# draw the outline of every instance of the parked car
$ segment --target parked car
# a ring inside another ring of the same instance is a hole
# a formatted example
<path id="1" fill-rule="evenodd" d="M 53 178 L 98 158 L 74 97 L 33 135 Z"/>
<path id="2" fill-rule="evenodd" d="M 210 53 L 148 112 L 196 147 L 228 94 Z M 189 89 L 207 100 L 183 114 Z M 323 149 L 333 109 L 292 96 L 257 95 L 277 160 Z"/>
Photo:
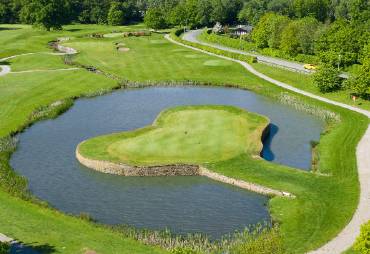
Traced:
<path id="1" fill-rule="evenodd" d="M 312 64 L 305 64 L 303 67 L 308 70 L 316 70 L 317 68 L 317 66 Z"/>

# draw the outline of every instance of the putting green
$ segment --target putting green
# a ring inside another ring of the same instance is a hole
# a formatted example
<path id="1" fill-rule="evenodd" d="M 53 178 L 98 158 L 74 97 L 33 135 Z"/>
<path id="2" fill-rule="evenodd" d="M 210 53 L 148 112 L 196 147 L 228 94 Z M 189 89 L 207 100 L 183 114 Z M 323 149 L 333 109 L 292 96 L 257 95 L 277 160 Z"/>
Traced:
<path id="1" fill-rule="evenodd" d="M 162 112 L 151 126 L 128 132 L 116 133 L 92 138 L 80 144 L 78 150 L 82 156 L 92 159 L 124 163 L 130 165 L 143 165 L 147 166 L 177 164 L 198 164 L 222 161 L 233 158 L 241 154 L 246 154 L 258 157 L 262 147 L 261 136 L 269 122 L 268 118 L 230 106 L 183 106 L 172 108 Z"/>

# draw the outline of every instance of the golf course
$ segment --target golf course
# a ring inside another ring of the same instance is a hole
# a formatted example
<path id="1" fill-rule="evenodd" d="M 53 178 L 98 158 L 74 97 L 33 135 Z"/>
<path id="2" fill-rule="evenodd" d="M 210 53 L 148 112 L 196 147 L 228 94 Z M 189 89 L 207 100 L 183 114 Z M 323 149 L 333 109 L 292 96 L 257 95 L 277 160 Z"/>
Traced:
<path id="1" fill-rule="evenodd" d="M 80 145 L 78 150 L 81 155 L 94 159 L 126 163 L 133 165 L 153 165 L 186 164 L 194 164 L 215 162 L 230 159 L 242 154 L 250 156 L 259 156 L 262 149 L 262 133 L 268 124 L 268 120 L 260 116 L 241 111 L 236 108 L 211 106 L 173 108 L 162 112 L 151 126 L 137 130 L 133 132 L 119 133 L 91 139 L 84 142 Z"/>
<path id="2" fill-rule="evenodd" d="M 313 88 L 304 86 L 306 76 L 259 63 L 248 62 L 243 57 L 184 40 L 173 31 L 150 31 L 142 24 L 122 26 L 68 24 L 61 30 L 45 31 L 26 25 L 4 25 L 0 26 L 0 67 L 0 89 L 0 232 L 41 253 L 305 253 L 316 250 L 337 236 L 352 219 L 360 200 L 359 164 L 356 150 L 369 125 L 369 118 L 360 111 L 368 108 L 368 104 L 351 106 L 357 111 L 328 102 L 304 94 Z M 109 173 L 105 166 L 94 167 L 83 161 L 150 170 L 154 167 L 179 165 L 204 167 L 212 174 L 237 182 L 248 183 L 288 195 L 264 195 L 240 189 L 234 184 L 220 183 L 196 174 L 181 173 L 182 169 L 155 177 L 151 174 L 112 175 L 94 171 L 90 168 Z M 270 81 L 249 71 L 238 62 L 244 62 L 275 81 Z M 227 232 L 223 241 L 218 235 L 207 238 L 207 232 Z M 300 92 L 277 85 L 279 81 L 298 88 Z M 183 222 L 171 226 L 171 218 L 184 218 Z M 178 200 L 185 200 L 183 204 L 170 197 L 170 193 L 176 193 Z M 61 51 L 58 45 L 77 52 Z M 185 221 L 193 221 L 187 232 Z M 205 235 L 187 236 L 190 231 Z M 174 234 L 167 233 L 166 228 L 173 228 Z M 217 198 L 223 201 L 211 207 Z M 337 100 L 347 103 L 340 94 Z M 352 239 L 344 251 L 353 245 Z M 126 36 L 129 31 L 137 36 Z M 107 194 L 118 197 L 112 200 Z M 241 222 L 252 217 L 248 223 Z"/>

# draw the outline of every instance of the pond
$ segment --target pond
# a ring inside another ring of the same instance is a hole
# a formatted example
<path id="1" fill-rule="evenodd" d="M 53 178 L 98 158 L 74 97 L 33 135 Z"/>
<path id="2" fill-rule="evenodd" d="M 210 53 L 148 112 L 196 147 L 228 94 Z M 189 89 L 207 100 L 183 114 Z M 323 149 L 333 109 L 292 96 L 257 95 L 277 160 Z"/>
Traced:
<path id="1" fill-rule="evenodd" d="M 267 206 L 268 198 L 264 196 L 198 176 L 182 177 L 125 177 L 100 173 L 81 166 L 75 158 L 75 150 L 78 143 L 94 136 L 115 132 L 135 129 L 151 124 L 161 110 L 166 108 L 179 105 L 213 104 L 238 106 L 247 110 L 265 115 L 271 119 L 272 129 L 270 137 L 266 140 L 262 154 L 265 159 L 306 170 L 310 168 L 311 156 L 310 141 L 319 139 L 324 123 L 315 117 L 251 92 L 239 89 L 206 87 L 153 87 L 140 89 L 121 90 L 100 97 L 79 99 L 71 109 L 56 119 L 39 122 L 21 134 L 18 149 L 11 158 L 11 164 L 16 171 L 28 179 L 31 192 L 39 198 L 48 202 L 54 207 L 68 213 L 74 214 L 87 213 L 100 222 L 108 224 L 127 224 L 142 228 L 159 229 L 168 228 L 177 233 L 204 232 L 215 238 L 264 220 L 270 220 Z"/>

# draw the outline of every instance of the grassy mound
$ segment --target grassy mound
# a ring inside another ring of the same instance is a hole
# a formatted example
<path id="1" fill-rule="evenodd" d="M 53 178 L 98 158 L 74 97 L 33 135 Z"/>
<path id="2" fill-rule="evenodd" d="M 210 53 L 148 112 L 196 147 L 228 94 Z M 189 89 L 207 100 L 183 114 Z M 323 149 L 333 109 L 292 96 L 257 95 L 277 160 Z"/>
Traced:
<path id="1" fill-rule="evenodd" d="M 84 156 L 93 159 L 126 163 L 130 165 L 161 165 L 182 163 L 187 164 L 197 164 L 227 160 L 243 154 L 258 156 L 262 148 L 261 137 L 263 131 L 269 123 L 268 118 L 229 106 L 180 106 L 163 111 L 151 126 L 133 131 L 112 134 L 93 138 L 81 143 L 78 151 Z"/>

